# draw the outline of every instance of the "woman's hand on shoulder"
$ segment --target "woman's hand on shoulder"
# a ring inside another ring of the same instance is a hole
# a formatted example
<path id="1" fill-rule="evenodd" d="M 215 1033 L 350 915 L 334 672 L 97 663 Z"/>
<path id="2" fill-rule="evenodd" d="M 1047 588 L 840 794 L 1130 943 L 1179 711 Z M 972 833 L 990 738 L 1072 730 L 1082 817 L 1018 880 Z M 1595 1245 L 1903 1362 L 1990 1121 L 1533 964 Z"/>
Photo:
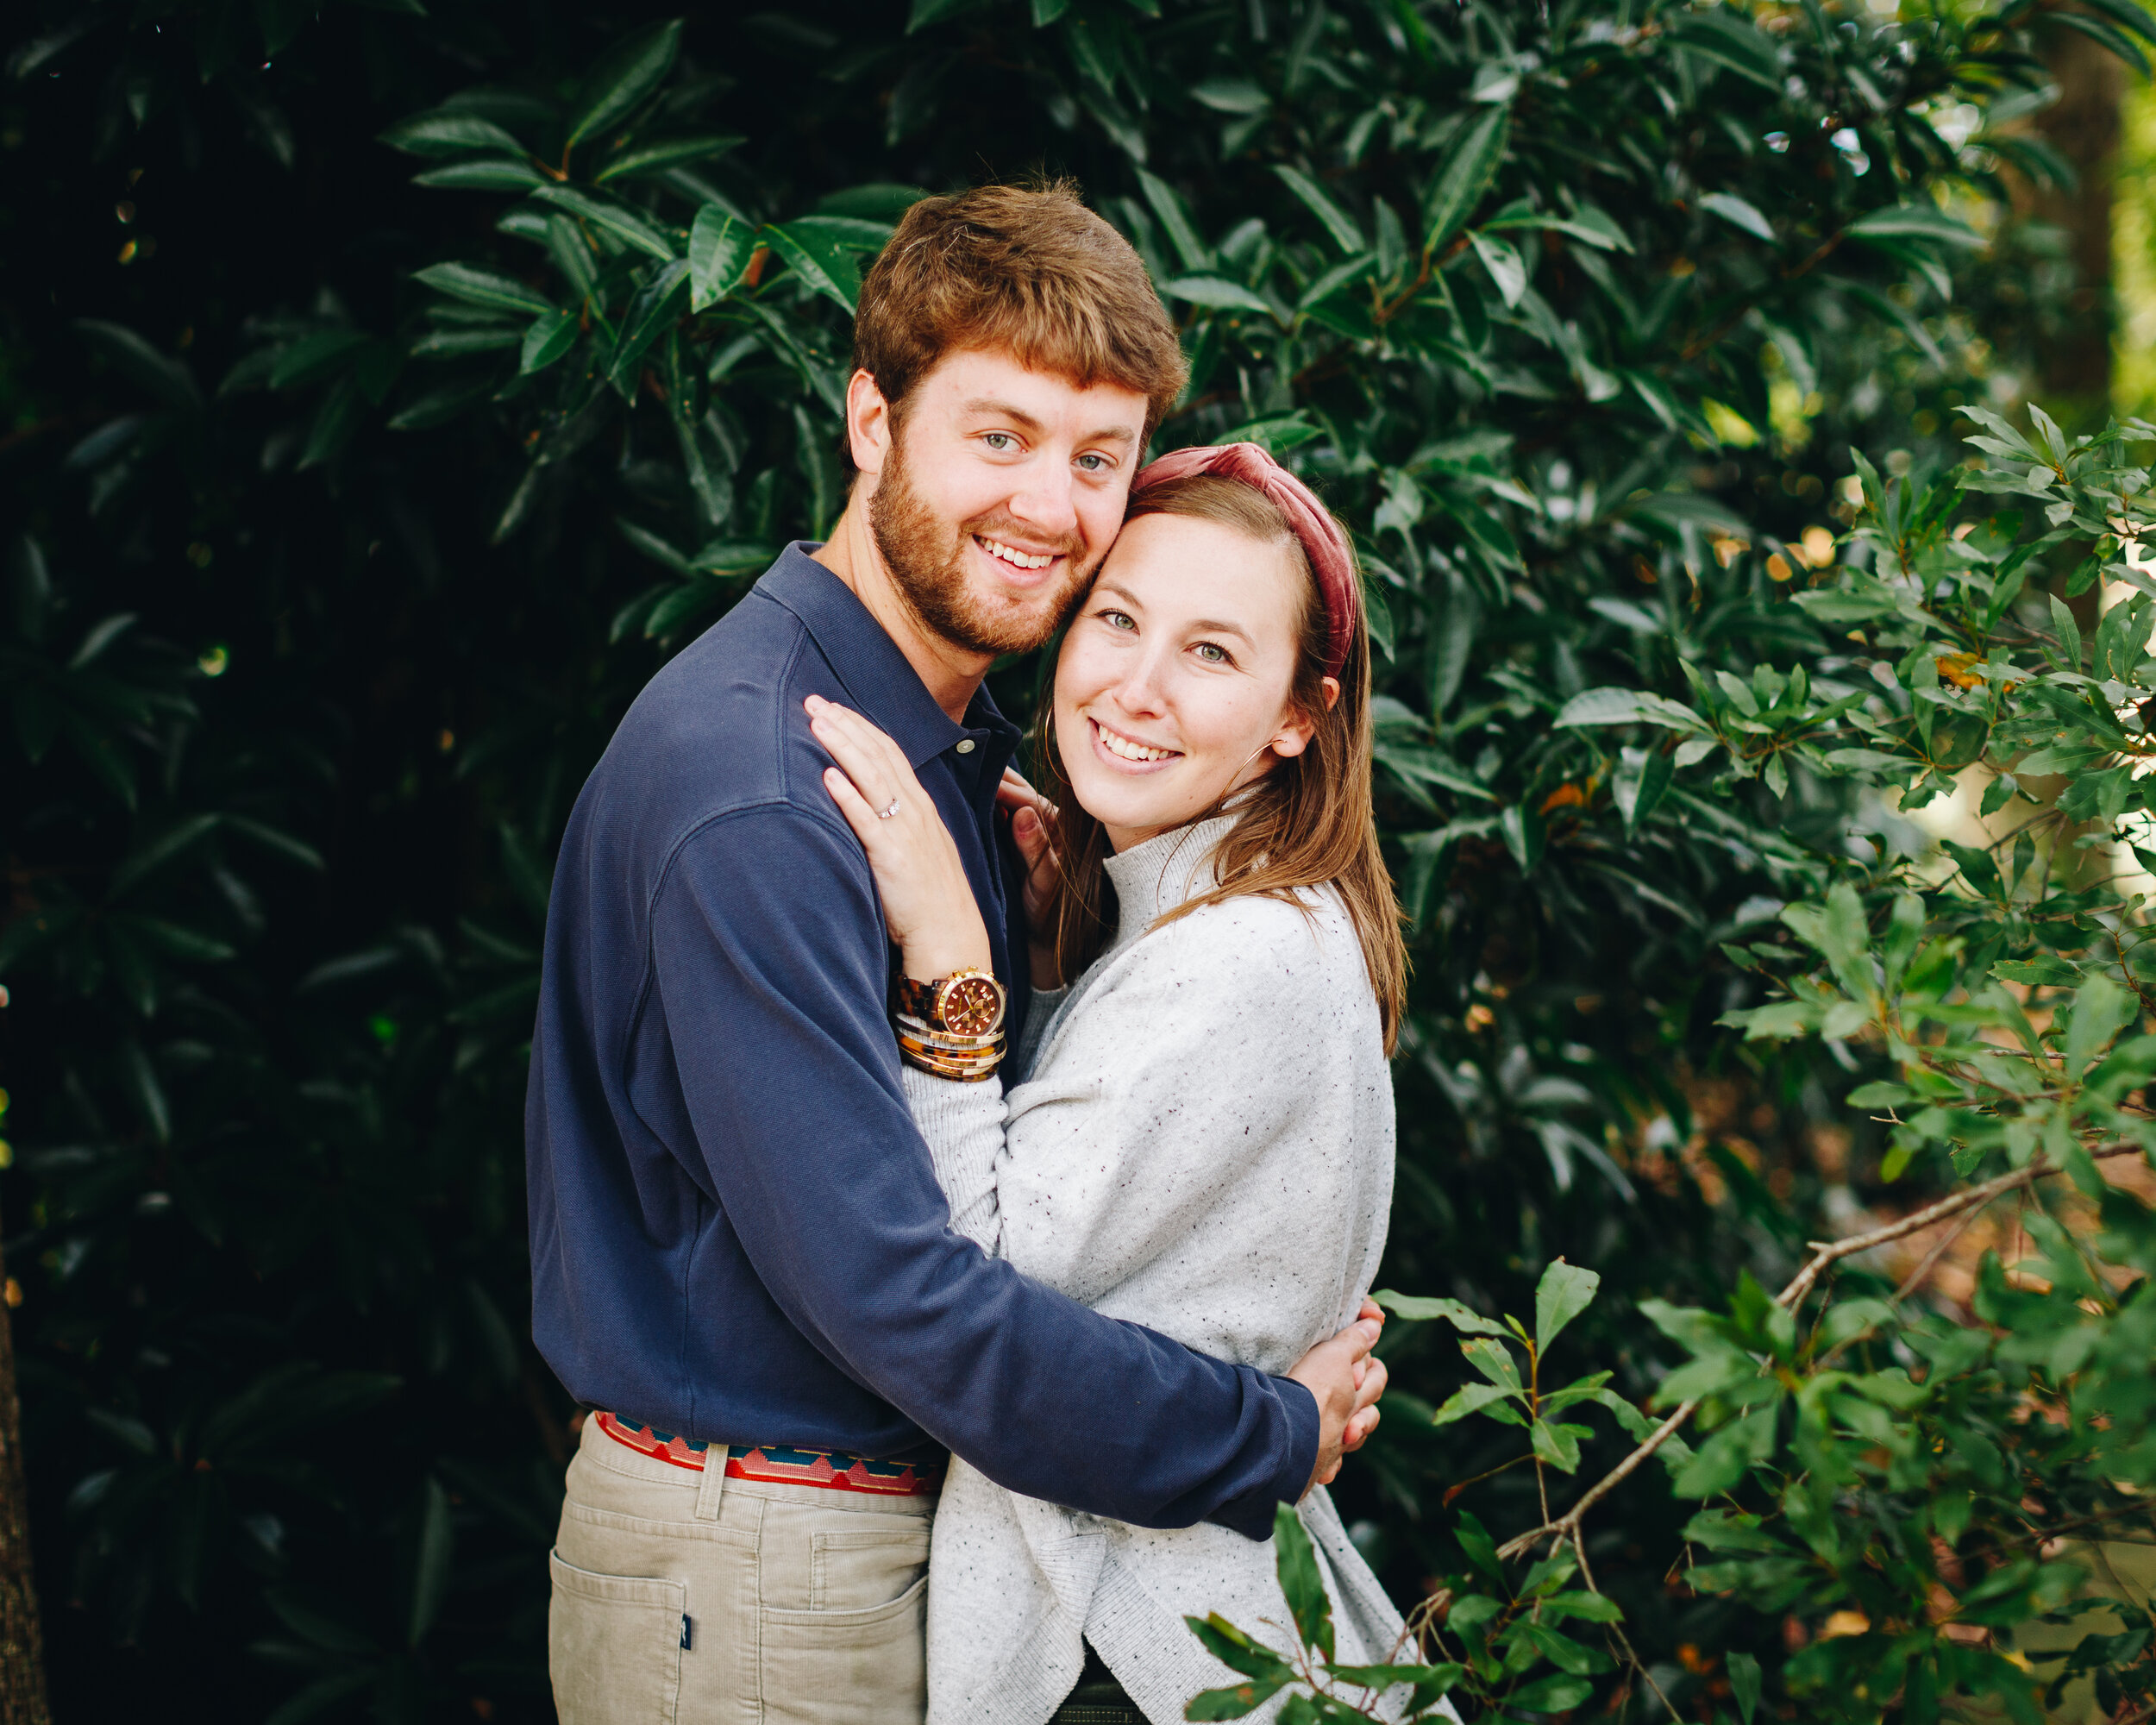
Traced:
<path id="1" fill-rule="evenodd" d="M 905 973 L 916 981 L 932 981 L 965 968 L 991 969 L 992 954 L 984 923 L 955 843 L 939 812 L 896 743 L 864 717 L 813 694 L 805 701 L 812 732 L 837 763 L 823 774 L 825 788 L 862 842 L 876 881 L 890 938 L 899 948 Z"/>

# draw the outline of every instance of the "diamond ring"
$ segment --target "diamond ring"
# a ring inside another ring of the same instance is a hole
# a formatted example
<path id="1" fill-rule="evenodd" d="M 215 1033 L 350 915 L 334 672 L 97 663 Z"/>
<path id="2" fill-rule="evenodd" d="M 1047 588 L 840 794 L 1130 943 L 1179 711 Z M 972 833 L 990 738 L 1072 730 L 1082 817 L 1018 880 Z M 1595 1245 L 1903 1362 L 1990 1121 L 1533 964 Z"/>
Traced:
<path id="1" fill-rule="evenodd" d="M 901 805 L 899 798 L 894 797 L 887 807 L 875 811 L 877 817 L 881 819 L 887 820 L 894 817 L 899 812 Z"/>

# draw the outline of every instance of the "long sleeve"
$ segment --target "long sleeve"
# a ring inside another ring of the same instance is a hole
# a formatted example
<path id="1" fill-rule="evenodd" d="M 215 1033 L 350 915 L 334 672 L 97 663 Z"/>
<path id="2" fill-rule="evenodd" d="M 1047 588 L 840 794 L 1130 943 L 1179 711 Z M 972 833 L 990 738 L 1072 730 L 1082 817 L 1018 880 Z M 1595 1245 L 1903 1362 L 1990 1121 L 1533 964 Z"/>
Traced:
<path id="1" fill-rule="evenodd" d="M 954 1234 L 927 1150 L 906 1108 L 897 1053 L 881 1011 L 885 942 L 870 874 L 851 833 L 787 806 L 764 805 L 715 821 L 683 845 L 662 881 L 651 913 L 655 992 L 694 1141 L 676 1151 L 700 1157 L 711 1194 L 772 1299 L 819 1351 L 986 1474 L 1010 1488 L 1145 1526 L 1180 1526 L 1210 1518 L 1242 1531 L 1262 1532 L 1276 1502 L 1299 1496 L 1316 1450 L 1316 1405 L 1301 1388 L 1207 1358 L 1138 1326 L 1100 1318 Z M 804 900 L 823 906 L 820 917 L 799 917 Z"/>
<path id="2" fill-rule="evenodd" d="M 993 1256 L 1000 1251 L 1001 1230 L 996 1185 L 998 1163 L 1005 1146 L 1006 1084 L 1022 1080 L 1031 1068 L 1057 1013 L 1073 990 L 1067 985 L 1053 990 L 1035 989 L 1022 1034 L 1012 1045 L 997 1081 L 966 1084 L 904 1066 L 900 1073 L 909 1108 L 925 1141 L 938 1181 L 950 1205 L 953 1228 Z"/>
<path id="3" fill-rule="evenodd" d="M 926 1145 L 937 1178 L 950 1204 L 952 1229 L 993 1256 L 1001 1239 L 996 1188 L 996 1164 L 1005 1145 L 1005 1101 L 1000 1080 L 968 1083 L 925 1073 L 910 1065 L 901 1065 L 901 1080 L 910 1112 Z"/>

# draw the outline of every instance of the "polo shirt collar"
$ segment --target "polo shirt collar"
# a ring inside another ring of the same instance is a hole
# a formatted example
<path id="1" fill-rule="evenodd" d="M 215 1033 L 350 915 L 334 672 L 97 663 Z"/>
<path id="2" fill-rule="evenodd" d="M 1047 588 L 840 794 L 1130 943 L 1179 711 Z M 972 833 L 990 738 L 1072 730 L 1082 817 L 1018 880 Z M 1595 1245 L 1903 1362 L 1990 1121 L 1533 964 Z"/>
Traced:
<path id="1" fill-rule="evenodd" d="M 793 613 L 809 631 L 858 711 L 895 740 L 916 771 L 967 737 L 969 726 L 954 723 L 936 701 L 900 649 L 850 588 L 811 555 L 821 543 L 799 541 L 789 543 L 758 583 L 758 590 Z M 984 685 L 975 694 L 966 715 L 971 728 L 1017 736 L 1015 728 L 997 710 Z"/>

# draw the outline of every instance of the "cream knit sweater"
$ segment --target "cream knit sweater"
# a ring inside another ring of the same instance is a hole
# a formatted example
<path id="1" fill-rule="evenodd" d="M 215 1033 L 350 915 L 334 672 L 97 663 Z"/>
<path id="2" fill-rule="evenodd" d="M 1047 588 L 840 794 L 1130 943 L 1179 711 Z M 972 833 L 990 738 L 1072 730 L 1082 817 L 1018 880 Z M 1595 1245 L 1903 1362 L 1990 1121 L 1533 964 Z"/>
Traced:
<path id="1" fill-rule="evenodd" d="M 906 1071 L 907 1091 L 960 1231 L 1034 1277 L 1110 1316 L 1145 1325 L 1214 1357 L 1278 1374 L 1354 1317 L 1384 1245 L 1394 1169 L 1394 1106 L 1378 1013 L 1351 922 L 1331 894 L 1308 894 L 1305 907 L 1253 896 L 1205 907 L 1156 931 L 1157 917 L 1212 885 L 1211 853 L 1232 821 L 1225 817 L 1157 837 L 1106 862 L 1120 911 L 1115 941 L 1069 990 L 1037 996 L 1009 1094 Z M 1193 1693 L 1238 1680 L 1202 1648 L 1181 1619 L 1213 1611 L 1284 1649 L 1289 1615 L 1276 1581 L 1274 1548 L 1211 1524 L 1163 1533 L 1106 1520 L 1010 1493 L 955 1458 L 936 1518 L 929 1584 L 929 1725 L 1044 1725 L 1078 1678 L 1087 1639 L 1155 1725 L 1180 1722 Z M 1299 1507 L 1332 1592 L 1342 1664 L 1384 1659 L 1401 1622 L 1320 1489 Z"/>

